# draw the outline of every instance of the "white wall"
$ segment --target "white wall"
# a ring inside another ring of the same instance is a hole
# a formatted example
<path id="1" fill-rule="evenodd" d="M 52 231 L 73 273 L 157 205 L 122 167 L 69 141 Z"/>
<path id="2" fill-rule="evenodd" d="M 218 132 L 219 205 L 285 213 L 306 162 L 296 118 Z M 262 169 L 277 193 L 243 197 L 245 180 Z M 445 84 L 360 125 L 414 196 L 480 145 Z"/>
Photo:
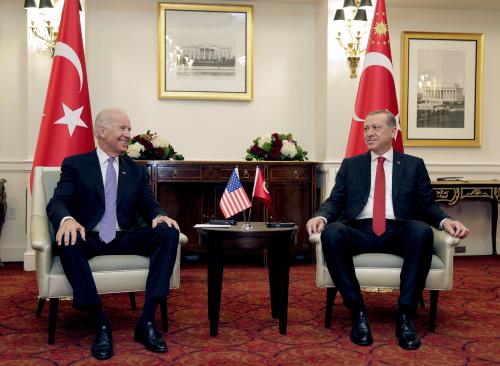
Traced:
<path id="1" fill-rule="evenodd" d="M 144 132 L 148 129 L 153 129 L 170 141 L 176 150 L 190 160 L 242 160 L 253 139 L 265 133 L 280 132 L 291 132 L 304 148 L 314 157 L 313 147 L 315 86 L 314 80 L 315 46 L 315 6 L 310 4 L 254 3 L 254 100 L 250 102 L 240 101 L 157 100 L 157 2 L 153 0 L 140 1 L 124 0 L 88 0 L 87 63 L 91 100 L 94 116 L 99 109 L 111 106 L 121 106 L 131 115 L 133 133 Z"/>
<path id="2" fill-rule="evenodd" d="M 0 177 L 7 180 L 6 186 L 8 204 L 10 209 L 0 239 L 0 256 L 3 261 L 22 260 L 26 244 L 25 219 L 26 215 L 25 164 L 26 155 L 27 115 L 26 62 L 27 47 L 26 38 L 26 16 L 25 11 L 18 1 L 11 0 L 1 3 L 0 8 L 0 58 L 1 62 L 0 73 Z"/>

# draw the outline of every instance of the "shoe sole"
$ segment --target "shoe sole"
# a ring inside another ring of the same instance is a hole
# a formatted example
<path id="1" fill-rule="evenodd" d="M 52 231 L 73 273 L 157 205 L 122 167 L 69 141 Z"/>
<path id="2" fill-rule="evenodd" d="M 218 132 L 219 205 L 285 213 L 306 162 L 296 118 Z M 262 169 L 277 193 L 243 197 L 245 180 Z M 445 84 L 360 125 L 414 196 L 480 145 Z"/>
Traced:
<path id="1" fill-rule="evenodd" d="M 152 349 L 152 348 L 147 346 L 142 338 L 136 334 L 134 336 L 134 341 L 141 344 L 148 350 L 155 353 L 164 353 L 168 352 L 168 348 L 160 350 L 158 349 Z"/>
<path id="2" fill-rule="evenodd" d="M 93 357 L 98 360 L 106 360 L 112 358 L 113 354 L 113 353 L 112 351 L 111 355 L 110 355 L 106 357 L 98 357 L 96 354 L 92 353 L 91 352 L 92 357 Z"/>
<path id="3" fill-rule="evenodd" d="M 357 345 L 362 346 L 369 346 L 373 344 L 373 340 L 371 340 L 364 342 L 357 342 L 351 338 L 351 342 Z"/>

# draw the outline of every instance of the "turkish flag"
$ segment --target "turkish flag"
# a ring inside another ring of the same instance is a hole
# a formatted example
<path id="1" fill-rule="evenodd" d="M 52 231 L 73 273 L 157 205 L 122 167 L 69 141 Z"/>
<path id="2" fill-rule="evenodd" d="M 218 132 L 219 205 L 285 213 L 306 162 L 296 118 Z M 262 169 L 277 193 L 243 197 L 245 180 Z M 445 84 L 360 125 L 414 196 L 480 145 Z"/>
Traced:
<path id="1" fill-rule="evenodd" d="M 272 207 L 270 195 L 265 182 L 262 172 L 257 165 L 256 169 L 254 185 L 253 189 L 252 198 L 256 197 L 262 200 L 264 204 L 272 214 Z"/>
<path id="2" fill-rule="evenodd" d="M 95 148 L 85 62 L 79 12 L 79 0 L 65 0 L 61 18 L 58 39 L 55 50 L 38 139 L 33 163 L 32 176 L 35 166 L 61 166 L 62 160 L 67 156 L 91 151 Z"/>
<path id="3" fill-rule="evenodd" d="M 386 13 L 385 0 L 377 0 L 366 51 L 366 53 L 360 77 L 351 126 L 346 153 L 346 157 L 358 155 L 367 151 L 366 145 L 364 141 L 364 134 L 363 123 L 368 113 L 375 110 L 384 109 L 388 110 L 396 116 L 397 126 L 397 133 L 393 143 L 393 148 L 400 152 L 404 151 L 403 147 L 399 117 L 398 105 L 392 68 L 392 59 L 390 47 L 389 31 L 387 22 Z"/>

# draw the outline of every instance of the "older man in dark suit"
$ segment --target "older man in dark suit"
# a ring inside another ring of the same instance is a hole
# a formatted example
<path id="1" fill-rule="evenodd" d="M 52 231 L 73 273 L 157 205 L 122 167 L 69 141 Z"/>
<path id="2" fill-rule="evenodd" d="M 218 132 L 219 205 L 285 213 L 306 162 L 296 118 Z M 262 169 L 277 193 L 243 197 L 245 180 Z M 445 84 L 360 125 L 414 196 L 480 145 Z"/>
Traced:
<path id="1" fill-rule="evenodd" d="M 435 201 L 428 174 L 422 159 L 393 151 L 392 142 L 397 132 L 395 116 L 385 110 L 377 110 L 368 114 L 364 123 L 364 136 L 369 152 L 344 160 L 337 174 L 335 185 L 330 196 L 308 222 L 306 227 L 309 234 L 322 232 L 321 236 L 326 263 L 333 280 L 342 295 L 345 305 L 350 308 L 353 322 L 351 340 L 358 345 L 370 345 L 373 341 L 366 310 L 355 273 L 352 255 L 370 252 L 386 252 L 401 256 L 404 260 L 401 276 L 396 331 L 400 346 L 405 349 L 418 349 L 420 344 L 412 318 L 417 308 L 418 298 L 424 288 L 432 257 L 433 247 L 433 234 L 429 225 L 445 230 L 453 236 L 463 238 L 468 235 L 469 229 L 459 222 L 448 217 L 439 207 Z"/>
<path id="2" fill-rule="evenodd" d="M 168 294 L 170 278 L 175 264 L 179 235 L 179 228 L 176 222 L 165 214 L 152 193 L 149 175 L 144 167 L 134 162 L 124 155 L 127 150 L 131 127 L 129 119 L 123 111 L 116 109 L 107 109 L 97 114 L 94 131 L 99 146 L 95 151 L 66 158 L 62 163 L 60 180 L 47 207 L 47 213 L 56 233 L 57 251 L 60 255 L 62 266 L 73 289 L 73 306 L 88 312 L 97 325 L 96 336 L 92 346 L 92 355 L 98 359 L 109 359 L 113 353 L 111 327 L 104 313 L 88 262 L 93 256 L 113 254 L 137 254 L 151 257 L 143 310 L 135 331 L 135 340 L 144 344 L 147 349 L 154 352 L 167 352 L 167 346 L 154 325 L 155 312 L 159 301 Z"/>

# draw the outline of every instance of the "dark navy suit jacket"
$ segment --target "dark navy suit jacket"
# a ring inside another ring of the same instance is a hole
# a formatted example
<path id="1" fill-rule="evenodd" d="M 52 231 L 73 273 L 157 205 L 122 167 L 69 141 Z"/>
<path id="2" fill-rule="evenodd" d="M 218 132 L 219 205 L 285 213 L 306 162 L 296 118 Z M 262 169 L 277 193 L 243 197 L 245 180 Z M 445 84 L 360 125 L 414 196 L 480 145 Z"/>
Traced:
<path id="1" fill-rule="evenodd" d="M 88 231 L 92 230 L 102 218 L 105 208 L 103 179 L 96 151 L 72 156 L 64 159 L 61 168 L 61 177 L 55 190 L 54 195 L 47 206 L 48 217 L 55 231 L 57 231 L 61 221 L 65 216 L 72 216 Z M 165 215 L 151 191 L 150 178 L 145 166 L 139 164 L 124 156 L 119 156 L 119 163 L 117 198 L 117 218 L 120 229 L 126 231 L 131 231 L 146 223 L 150 224 L 157 215 Z"/>
<path id="2" fill-rule="evenodd" d="M 443 212 L 435 201 L 428 172 L 422 159 L 394 151 L 394 155 L 392 179 L 392 199 L 396 220 L 409 220 L 418 219 L 438 228 L 441 221 L 448 216 Z M 336 182 L 330 196 L 320 207 L 315 216 L 324 216 L 329 224 L 336 221 L 345 222 L 355 219 L 360 213 L 367 202 L 370 190 L 371 178 L 371 156 L 370 152 L 353 157 L 344 159 L 336 177 Z"/>

